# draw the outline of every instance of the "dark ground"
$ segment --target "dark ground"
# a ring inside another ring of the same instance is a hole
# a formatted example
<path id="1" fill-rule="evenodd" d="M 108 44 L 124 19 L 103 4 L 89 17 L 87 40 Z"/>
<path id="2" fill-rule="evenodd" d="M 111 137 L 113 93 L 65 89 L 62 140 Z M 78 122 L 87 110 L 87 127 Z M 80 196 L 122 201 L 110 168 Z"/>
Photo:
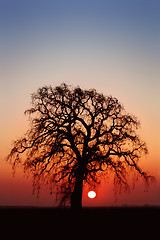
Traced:
<path id="1" fill-rule="evenodd" d="M 99 236 L 111 234 L 112 236 L 125 237 L 135 237 L 139 239 L 143 239 L 146 237 L 152 237 L 152 239 L 155 239 L 154 234 L 159 240 L 160 224 L 160 207 L 151 207 L 148 206 L 144 207 L 116 207 L 94 208 L 84 208 L 80 211 L 74 211 L 69 208 L 64 208 L 22 207 L 0 207 L 0 230 L 8 229 L 4 231 L 7 233 L 13 232 L 17 234 L 20 229 L 22 234 L 23 232 L 23 237 L 27 235 L 27 233 L 29 237 L 31 232 L 32 237 L 36 233 L 36 239 L 38 238 L 37 235 L 52 233 L 51 234 L 57 233 L 63 238 L 67 236 L 72 236 L 76 233 L 76 237 L 83 237 L 84 239 L 88 239 L 83 236 L 91 236 Z"/>
<path id="2" fill-rule="evenodd" d="M 63 207 L 65 208 L 53 207 L 36 207 L 24 206 L 26 207 L 20 206 L 0 206 L 0 214 L 4 216 L 7 215 L 11 217 L 16 214 L 18 216 L 25 217 L 33 217 L 33 215 L 36 219 L 39 215 L 43 215 L 44 217 L 55 216 L 58 218 L 62 216 L 68 218 L 68 216 L 72 215 L 73 216 L 79 216 L 92 217 L 97 216 L 101 217 L 108 216 L 112 218 L 113 217 L 122 217 L 122 215 L 125 217 L 137 216 L 142 217 L 151 216 L 149 217 L 155 216 L 159 216 L 160 218 L 160 206 L 151 206 L 145 205 L 147 206 L 139 207 L 133 206 L 111 207 L 84 207 L 80 210 L 72 210 L 71 208 Z"/>

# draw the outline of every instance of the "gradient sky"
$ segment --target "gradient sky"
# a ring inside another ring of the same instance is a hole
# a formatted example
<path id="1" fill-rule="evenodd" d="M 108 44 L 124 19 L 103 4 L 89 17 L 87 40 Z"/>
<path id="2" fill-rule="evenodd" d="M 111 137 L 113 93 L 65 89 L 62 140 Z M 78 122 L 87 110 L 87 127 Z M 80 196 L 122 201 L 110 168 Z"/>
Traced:
<path id="1" fill-rule="evenodd" d="M 118 98 L 125 107 L 127 111 L 137 116 L 143 125 L 139 133 L 146 142 L 150 153 L 147 158 L 142 159 L 142 166 L 156 176 L 157 182 L 145 193 L 141 182 L 131 195 L 121 196 L 115 204 L 111 183 L 103 183 L 97 190 L 97 198 L 93 200 L 88 200 L 85 193 L 84 198 L 84 205 L 145 204 L 151 204 L 160 205 L 160 129 L 160 4 L 160 0 L 33 0 L 0 0 L 0 127 L 0 205 L 49 205 L 54 204 L 44 189 L 39 199 L 32 195 L 32 188 L 30 179 L 23 178 L 23 173 L 19 170 L 15 178 L 12 177 L 10 165 L 5 163 L 4 158 L 7 154 L 11 146 L 11 142 L 24 134 L 28 126 L 27 120 L 23 113 L 30 105 L 31 100 L 30 95 L 40 87 L 47 85 L 55 86 L 63 82 L 84 88 L 95 88 L 106 95 L 110 94 Z"/>

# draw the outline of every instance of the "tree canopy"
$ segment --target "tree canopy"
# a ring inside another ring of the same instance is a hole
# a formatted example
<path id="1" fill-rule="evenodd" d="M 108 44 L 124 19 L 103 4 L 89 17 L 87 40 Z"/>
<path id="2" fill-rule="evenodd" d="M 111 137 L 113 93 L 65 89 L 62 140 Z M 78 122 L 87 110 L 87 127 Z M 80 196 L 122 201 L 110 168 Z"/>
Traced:
<path id="1" fill-rule="evenodd" d="M 54 88 L 47 86 L 38 89 L 36 93 L 32 94 L 32 107 L 24 113 L 30 116 L 30 127 L 23 138 L 16 140 L 10 153 L 7 158 L 11 162 L 13 169 L 19 164 L 23 166 L 24 170 L 33 176 L 33 190 L 39 190 L 42 183 L 48 186 L 51 192 L 55 191 L 61 203 L 68 204 L 69 202 L 73 206 L 81 206 L 83 186 L 88 185 L 94 187 L 101 182 L 102 177 L 106 175 L 110 177 L 111 173 L 114 174 L 114 185 L 119 191 L 129 189 L 128 176 L 132 171 L 143 178 L 147 185 L 152 177 L 140 168 L 138 163 L 140 158 L 148 152 L 145 142 L 136 134 L 136 130 L 140 127 L 140 123 L 135 116 L 127 113 L 121 103 L 116 98 L 98 93 L 95 89 L 84 90 L 79 87 L 74 88 L 64 83 Z"/>

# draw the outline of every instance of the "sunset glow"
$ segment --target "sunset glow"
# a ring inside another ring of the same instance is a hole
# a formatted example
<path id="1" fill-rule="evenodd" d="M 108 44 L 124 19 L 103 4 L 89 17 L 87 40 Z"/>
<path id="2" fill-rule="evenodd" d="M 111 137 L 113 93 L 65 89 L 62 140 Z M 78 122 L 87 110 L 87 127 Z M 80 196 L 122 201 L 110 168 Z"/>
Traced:
<path id="1" fill-rule="evenodd" d="M 18 1 L 9 0 L 1 2 L 0 13 L 1 39 L 0 46 L 0 112 L 1 116 L 0 121 L 0 205 L 14 205 L 57 206 L 55 194 L 50 195 L 50 190 L 41 185 L 41 192 L 38 199 L 33 193 L 31 175 L 25 175 L 22 169 L 17 167 L 16 173 L 13 179 L 11 164 L 4 159 L 11 149 L 13 141 L 23 137 L 30 125 L 27 117 L 23 112 L 31 107 L 31 94 L 37 91 L 39 87 L 52 85 L 54 87 L 64 82 L 75 87 L 79 86 L 87 90 L 93 88 L 107 96 L 116 97 L 124 107 L 127 113 L 134 114 L 141 123 L 141 128 L 136 132 L 146 143 L 149 153 L 141 158 L 139 164 L 143 169 L 156 177 L 156 183 L 153 183 L 147 191 L 141 179 L 137 180 L 134 190 L 127 194 L 123 193 L 116 198 L 113 189 L 114 176 L 103 180 L 96 190 L 99 194 L 96 198 L 96 192 L 84 188 L 83 197 L 83 206 L 133 205 L 160 205 L 160 153 L 159 149 L 160 143 L 159 139 L 160 133 L 160 48 L 160 33 L 159 29 L 160 23 L 160 1 L 146 1 L 142 0 L 126 1 L 83 0 L 79 1 L 70 0 Z M 130 178 L 131 190 L 134 187 Z M 88 189 L 95 189 L 92 184 Z M 90 198 L 95 198 L 92 202 Z"/>

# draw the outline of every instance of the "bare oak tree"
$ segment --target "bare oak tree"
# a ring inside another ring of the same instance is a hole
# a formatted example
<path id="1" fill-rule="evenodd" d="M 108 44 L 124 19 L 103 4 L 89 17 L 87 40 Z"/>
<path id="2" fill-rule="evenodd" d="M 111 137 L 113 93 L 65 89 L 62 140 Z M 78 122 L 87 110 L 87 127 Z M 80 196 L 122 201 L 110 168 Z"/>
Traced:
<path id="1" fill-rule="evenodd" d="M 54 190 L 59 198 L 61 203 L 66 204 L 70 203 L 72 208 L 80 208 L 82 205 L 82 194 L 83 186 L 88 184 L 89 186 L 94 187 L 99 183 L 104 175 L 109 175 L 114 174 L 114 184 L 118 190 L 129 190 L 128 175 L 132 171 L 143 178 L 147 184 L 152 177 L 145 172 L 139 167 L 138 162 L 142 155 L 147 154 L 147 149 L 146 145 L 139 137 L 136 133 L 136 129 L 139 128 L 140 124 L 136 117 L 126 113 L 123 107 L 116 98 L 97 93 L 96 89 L 87 90 L 83 90 L 79 87 L 73 88 L 65 84 L 62 84 L 54 88 L 50 87 L 52 86 L 39 88 L 37 92 L 32 95 L 32 108 L 24 112 L 30 116 L 30 130 L 26 133 L 25 137 L 14 142 L 14 146 L 7 158 L 11 163 L 14 170 L 17 165 L 22 165 L 25 172 L 29 172 L 33 177 L 33 190 L 39 191 L 41 183 L 48 185 L 51 192 Z"/>

